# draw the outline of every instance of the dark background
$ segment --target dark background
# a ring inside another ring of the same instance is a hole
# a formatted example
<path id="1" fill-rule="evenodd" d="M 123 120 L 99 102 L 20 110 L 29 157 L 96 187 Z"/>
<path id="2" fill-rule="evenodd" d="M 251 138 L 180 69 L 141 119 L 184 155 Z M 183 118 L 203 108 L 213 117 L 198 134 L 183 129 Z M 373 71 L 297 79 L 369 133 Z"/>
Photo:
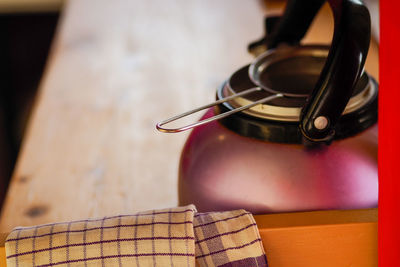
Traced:
<path id="1" fill-rule="evenodd" d="M 0 207 L 1 207 L 7 188 L 17 157 L 21 142 L 38 87 L 45 65 L 58 20 L 60 14 L 56 13 L 12 14 L 0 14 Z"/>

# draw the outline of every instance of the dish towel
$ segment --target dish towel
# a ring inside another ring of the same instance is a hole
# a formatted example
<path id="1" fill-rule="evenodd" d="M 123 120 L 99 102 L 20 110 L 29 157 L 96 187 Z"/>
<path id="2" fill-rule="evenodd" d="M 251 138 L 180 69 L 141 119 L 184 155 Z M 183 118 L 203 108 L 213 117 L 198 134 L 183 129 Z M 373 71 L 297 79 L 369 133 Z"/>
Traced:
<path id="1" fill-rule="evenodd" d="M 7 266 L 103 266 L 221 266 L 225 267 L 248 266 L 268 266 L 267 261 L 255 221 L 251 213 L 244 210 L 221 212 L 197 213 L 194 205 L 182 207 L 142 212 L 131 215 L 123 215 L 61 223 L 57 223 L 27 227 L 19 227 L 14 229 L 7 238 L 6 243 Z"/>

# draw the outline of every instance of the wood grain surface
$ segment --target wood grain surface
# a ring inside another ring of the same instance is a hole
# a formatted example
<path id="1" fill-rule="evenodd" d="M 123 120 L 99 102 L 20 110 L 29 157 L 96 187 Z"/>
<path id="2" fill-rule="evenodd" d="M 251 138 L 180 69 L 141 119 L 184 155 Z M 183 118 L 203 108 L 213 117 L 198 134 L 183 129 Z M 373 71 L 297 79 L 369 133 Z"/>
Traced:
<path id="1" fill-rule="evenodd" d="M 251 57 L 246 51 L 247 43 L 262 36 L 262 9 L 258 1 L 250 1 L 245 4 L 241 0 L 205 1 L 163 1 L 99 0 L 73 1 L 67 3 L 36 102 L 1 217 L 0 232 L 6 232 L 18 225 L 31 225 L 50 222 L 134 212 L 177 205 L 177 171 L 180 152 L 187 134 L 166 135 L 155 131 L 156 122 L 172 115 L 213 100 L 216 87 L 236 69 L 250 61 Z"/>
<path id="2" fill-rule="evenodd" d="M 267 8 L 262 1 L 218 0 L 189 1 L 185 0 L 153 1 L 127 0 L 69 0 L 65 8 L 47 67 L 25 137 L 0 220 L 0 232 L 9 232 L 13 227 L 136 212 L 142 210 L 177 206 L 177 171 L 180 151 L 188 134 L 160 134 L 155 129 L 155 123 L 167 117 L 214 100 L 215 88 L 235 70 L 253 60 L 246 50 L 248 43 L 261 37 L 263 33 L 263 14 L 268 10 L 272 12 L 282 4 L 278 2 Z M 326 6 L 314 24 L 313 29 L 306 38 L 307 42 L 330 43 L 332 22 Z M 378 73 L 376 43 L 367 67 L 376 78 Z"/>

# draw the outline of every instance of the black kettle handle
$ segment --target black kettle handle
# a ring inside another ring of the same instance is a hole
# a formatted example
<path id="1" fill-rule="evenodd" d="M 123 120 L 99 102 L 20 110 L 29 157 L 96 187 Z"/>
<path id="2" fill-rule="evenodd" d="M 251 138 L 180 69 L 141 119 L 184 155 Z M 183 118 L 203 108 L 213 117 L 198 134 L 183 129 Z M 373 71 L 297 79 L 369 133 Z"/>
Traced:
<path id="1" fill-rule="evenodd" d="M 334 16 L 334 35 L 328 56 L 317 83 L 305 106 L 303 107 L 300 118 L 300 128 L 303 135 L 311 141 L 330 141 L 335 133 L 334 129 L 352 94 L 354 88 L 362 73 L 370 42 L 370 16 L 368 10 L 360 0 L 328 0 Z M 282 17 L 266 41 L 269 49 L 275 47 L 281 42 L 296 44 L 302 39 L 315 15 L 325 0 L 289 0 L 288 4 Z"/>

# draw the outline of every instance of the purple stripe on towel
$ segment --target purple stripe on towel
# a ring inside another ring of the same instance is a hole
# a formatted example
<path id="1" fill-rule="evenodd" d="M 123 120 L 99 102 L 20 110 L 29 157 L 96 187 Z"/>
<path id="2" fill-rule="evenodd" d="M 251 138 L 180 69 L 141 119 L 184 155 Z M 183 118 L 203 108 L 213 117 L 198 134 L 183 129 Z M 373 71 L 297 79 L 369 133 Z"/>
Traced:
<path id="1" fill-rule="evenodd" d="M 202 224 L 196 225 L 193 227 L 196 228 L 206 226 L 212 224 L 218 223 L 219 222 L 226 221 L 234 219 L 247 215 L 252 214 L 248 212 L 246 212 L 235 216 L 222 219 L 217 220 L 210 222 Z M 203 214 L 198 215 L 200 216 Z M 196 217 L 198 217 L 197 215 Z"/>
<path id="2" fill-rule="evenodd" d="M 119 257 L 123 258 L 132 257 L 137 257 L 152 256 L 150 257 L 157 256 L 177 256 L 190 257 L 194 257 L 195 255 L 194 254 L 176 253 L 148 253 L 144 254 L 131 254 L 113 255 L 109 255 L 101 257 L 95 257 L 84 259 L 79 259 L 66 261 L 58 262 L 51 264 L 37 265 L 37 267 L 45 267 L 59 265 L 64 264 L 68 264 L 86 261 L 97 260 L 101 260 L 115 258 Z"/>
<path id="3" fill-rule="evenodd" d="M 231 262 L 218 266 L 219 267 L 236 267 L 251 266 L 264 267 L 268 267 L 268 265 L 265 254 L 260 256 L 252 258 L 248 258 L 235 261 Z"/>
<path id="4" fill-rule="evenodd" d="M 200 258 L 216 254 L 221 253 L 223 253 L 229 250 L 240 249 L 244 247 L 248 246 L 261 241 L 261 239 L 257 239 L 250 242 L 240 246 L 227 248 L 222 249 L 222 250 L 210 252 L 210 253 L 198 256 L 196 256 L 196 258 Z"/>
<path id="5" fill-rule="evenodd" d="M 253 226 L 257 226 L 255 225 L 257 224 L 253 223 L 237 230 L 232 230 L 234 231 L 226 232 L 221 234 L 213 235 L 215 236 L 210 236 L 201 240 L 196 240 L 195 243 L 198 243 L 210 240 L 211 239 L 221 237 L 227 235 L 234 234 L 245 230 Z"/>
<path id="6" fill-rule="evenodd" d="M 53 250 L 71 247 L 84 246 L 94 245 L 101 244 L 119 242 L 124 242 L 144 240 L 192 240 L 195 238 L 190 236 L 186 236 L 184 237 L 152 237 L 130 238 L 123 239 L 103 240 L 91 242 L 87 242 L 74 244 L 68 244 L 60 246 L 54 246 L 54 247 L 35 250 L 14 254 L 7 256 L 7 259 L 20 256 L 47 251 L 49 250 Z"/>
<path id="7" fill-rule="evenodd" d="M 12 239 L 8 239 L 5 241 L 9 242 L 14 241 L 19 241 L 24 239 L 37 238 L 43 237 L 51 235 L 61 234 L 68 233 L 74 233 L 85 232 L 94 230 L 105 229 L 109 229 L 123 227 L 127 227 L 146 226 L 160 224 L 164 224 L 166 225 L 171 224 L 175 225 L 184 224 L 190 224 L 193 222 L 191 221 L 184 221 L 182 222 L 164 222 L 144 223 L 128 224 L 118 225 L 99 227 L 90 228 L 75 230 L 68 230 L 50 233 L 42 234 L 43 235 L 30 236 L 20 237 Z M 47 225 L 50 226 L 54 226 L 52 225 Z"/>
<path id="8" fill-rule="evenodd" d="M 206 242 L 201 244 L 205 246 L 206 246 L 210 252 L 211 253 L 216 251 L 220 251 L 223 252 L 215 255 L 216 256 L 211 257 L 212 262 L 217 266 L 224 263 L 229 262 L 229 258 L 227 254 L 222 251 L 224 248 L 224 244 L 223 244 L 221 239 L 215 239 L 210 242 Z M 205 223 L 208 225 L 200 228 L 200 229 L 203 235 L 205 241 L 220 234 L 216 224 L 210 224 L 208 223 L 214 221 L 214 218 L 210 215 L 212 214 L 201 214 L 201 216 L 196 217 L 197 221 L 200 223 Z"/>

